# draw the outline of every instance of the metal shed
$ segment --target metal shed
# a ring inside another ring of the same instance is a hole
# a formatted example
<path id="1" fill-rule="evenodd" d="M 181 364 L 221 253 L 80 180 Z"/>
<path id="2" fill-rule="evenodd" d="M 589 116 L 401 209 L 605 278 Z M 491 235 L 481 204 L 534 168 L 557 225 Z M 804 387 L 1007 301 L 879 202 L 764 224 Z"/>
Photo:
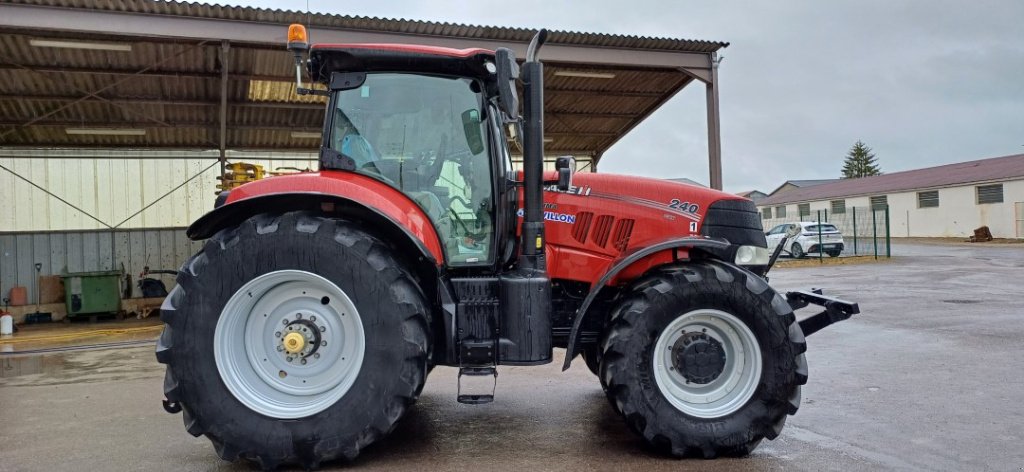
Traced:
<path id="1" fill-rule="evenodd" d="M 49 273 L 125 268 L 134 273 L 143 265 L 173 268 L 196 248 L 183 237 L 182 227 L 210 208 L 219 163 L 237 158 L 272 166 L 314 166 L 325 102 L 319 97 L 294 95 L 294 65 L 283 47 L 288 23 L 306 23 L 314 42 L 416 43 L 452 47 L 511 47 L 521 58 L 534 31 L 525 29 L 348 16 L 151 0 L 11 0 L 0 3 L 0 203 L 0 293 L 17 284 L 32 288 L 36 261 Z M 721 189 L 716 51 L 728 45 L 721 42 L 553 31 L 543 52 L 546 66 L 546 146 L 549 156 L 573 154 L 586 170 L 595 171 L 603 153 L 686 86 L 703 82 L 707 98 L 710 186 Z"/>
<path id="2" fill-rule="evenodd" d="M 297 22 L 308 24 L 314 42 L 410 42 L 451 47 L 512 47 L 521 57 L 533 32 L 525 29 L 371 18 L 149 0 L 14 0 L 0 5 L 0 147 L 133 148 L 300 150 L 313 150 L 323 113 L 318 97 L 298 97 L 293 92 L 291 62 L 282 51 L 286 24 Z M 683 88 L 696 80 L 706 84 L 711 187 L 721 188 L 716 51 L 728 45 L 720 42 L 554 31 L 545 50 L 548 153 L 588 157 L 596 164 L 606 150 Z"/>

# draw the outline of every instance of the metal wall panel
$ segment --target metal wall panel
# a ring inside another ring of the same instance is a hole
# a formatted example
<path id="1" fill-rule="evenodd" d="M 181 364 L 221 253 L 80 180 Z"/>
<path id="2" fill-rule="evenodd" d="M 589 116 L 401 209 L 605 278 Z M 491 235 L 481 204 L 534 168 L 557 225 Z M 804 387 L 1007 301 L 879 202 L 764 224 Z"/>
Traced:
<path id="1" fill-rule="evenodd" d="M 178 227 L 186 226 L 211 209 L 214 201 L 219 172 L 217 153 L 200 151 L 30 150 L 0 150 L 0 164 L 8 170 L 0 169 L 0 231 L 34 232 L 49 231 Z M 316 168 L 316 160 L 309 154 L 294 153 L 248 152 L 244 153 L 228 153 L 229 161 L 247 162 L 263 166 L 269 172 L 281 167 Z M 27 180 L 53 194 L 48 194 L 22 179 Z"/>
<path id="2" fill-rule="evenodd" d="M 146 265 L 153 269 L 178 269 L 184 261 L 202 247 L 202 243 L 190 241 L 185 235 L 185 228 L 162 228 L 157 229 L 15 233 L 0 233 L 0 294 L 6 299 L 12 286 L 24 286 L 29 290 L 29 302 L 36 300 L 35 263 L 43 264 L 39 275 L 58 275 L 63 273 L 105 270 L 123 270 L 132 275 L 133 283 Z M 170 289 L 173 285 L 173 276 L 158 276 Z M 140 296 L 138 287 L 133 287 L 134 296 Z"/>

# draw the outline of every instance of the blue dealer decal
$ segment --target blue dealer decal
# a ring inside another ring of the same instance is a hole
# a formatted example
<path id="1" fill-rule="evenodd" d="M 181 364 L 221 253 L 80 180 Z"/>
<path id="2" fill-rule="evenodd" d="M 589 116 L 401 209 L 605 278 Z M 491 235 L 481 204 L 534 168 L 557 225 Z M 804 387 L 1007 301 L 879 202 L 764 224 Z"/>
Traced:
<path id="1" fill-rule="evenodd" d="M 563 213 L 559 213 L 552 211 L 544 211 L 543 218 L 547 221 L 551 221 L 572 224 L 576 222 L 576 217 L 577 216 Z M 516 216 L 523 217 L 524 215 L 523 209 L 519 209 Z"/>

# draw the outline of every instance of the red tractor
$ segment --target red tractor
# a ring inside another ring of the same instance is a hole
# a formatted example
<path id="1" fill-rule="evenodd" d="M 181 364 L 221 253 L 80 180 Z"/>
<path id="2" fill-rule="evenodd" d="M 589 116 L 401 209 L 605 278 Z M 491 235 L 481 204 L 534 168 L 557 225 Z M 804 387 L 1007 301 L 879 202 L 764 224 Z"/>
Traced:
<path id="1" fill-rule="evenodd" d="M 460 403 L 492 402 L 498 365 L 547 365 L 556 347 L 566 349 L 564 369 L 580 354 L 628 425 L 656 448 L 674 456 L 745 456 L 764 438 L 773 439 L 800 404 L 800 388 L 807 380 L 805 335 L 857 313 L 857 305 L 810 292 L 776 293 L 765 276 L 779 251 L 769 252 L 756 208 L 751 201 L 717 191 L 659 180 L 602 174 L 576 174 L 570 158 L 559 158 L 554 172 L 543 172 L 543 64 L 536 58 L 547 33 L 536 34 L 521 68 L 511 50 L 455 49 L 393 44 L 307 44 L 305 29 L 295 24 L 289 29 L 289 49 L 295 54 L 299 92 L 328 96 L 318 172 L 272 177 L 222 193 L 214 209 L 189 227 L 188 237 L 207 240 L 203 249 L 184 264 L 160 312 L 165 326 L 155 354 L 166 367 L 164 408 L 182 413 L 188 433 L 208 436 L 223 460 L 249 459 L 268 469 L 290 463 L 312 468 L 327 460 L 355 458 L 361 449 L 388 434 L 420 393 L 434 365 L 459 367 Z M 520 138 L 525 169 L 514 171 L 507 142 Z M 793 311 L 812 303 L 826 308 L 798 323 Z M 325 89 L 302 88 L 302 69 Z M 520 113 L 517 83 L 523 83 L 524 111 Z"/>

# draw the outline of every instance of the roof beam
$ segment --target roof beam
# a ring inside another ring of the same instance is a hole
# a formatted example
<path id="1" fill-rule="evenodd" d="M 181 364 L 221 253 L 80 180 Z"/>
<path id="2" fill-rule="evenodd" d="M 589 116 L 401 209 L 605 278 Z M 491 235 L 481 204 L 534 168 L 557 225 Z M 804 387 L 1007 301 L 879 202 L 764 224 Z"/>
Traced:
<path id="1" fill-rule="evenodd" d="M 22 67 L 9 64 L 0 64 L 0 70 L 19 70 L 24 71 L 29 70 L 34 72 L 60 74 L 101 74 L 119 76 L 136 76 L 179 79 L 184 78 L 221 79 L 221 72 L 182 71 L 168 70 L 147 70 L 142 72 L 130 69 L 75 67 L 66 67 L 46 65 L 26 65 Z M 236 74 L 228 74 L 229 80 L 259 80 L 289 82 L 295 79 L 291 76 L 281 76 L 246 74 Z"/>
<path id="2" fill-rule="evenodd" d="M 23 70 L 29 69 L 34 72 L 60 74 L 99 74 L 119 76 L 139 76 L 176 79 L 183 78 L 222 79 L 220 72 L 181 71 L 167 70 L 148 70 L 142 73 L 136 70 L 126 69 L 114 69 L 79 67 L 65 67 L 42 65 L 25 65 L 24 68 L 8 64 L 0 64 L 0 70 Z M 635 91 L 631 92 L 610 90 L 585 90 L 563 89 L 549 87 L 545 89 L 545 94 L 552 94 L 596 98 L 608 97 L 645 98 L 657 98 L 663 96 L 663 92 L 653 92 Z M 287 82 L 293 81 L 295 77 L 289 76 L 257 75 L 250 74 L 228 73 L 228 80 L 257 80 Z"/>
<path id="3" fill-rule="evenodd" d="M 286 26 L 279 24 L 179 16 L 143 14 L 76 8 L 0 4 L 0 26 L 38 30 L 54 30 L 111 35 L 158 37 L 182 40 L 203 40 L 282 45 L 286 44 Z M 543 59 L 554 62 L 696 69 L 710 69 L 712 64 L 708 53 L 648 50 L 553 44 L 544 46 Z M 375 43 L 400 42 L 457 48 L 480 47 L 485 48 L 510 47 L 521 57 L 525 56 L 528 43 L 490 40 L 474 38 L 458 38 L 369 31 L 331 29 L 313 26 L 310 30 L 310 37 L 321 43 Z"/>
<path id="4" fill-rule="evenodd" d="M 105 149 L 124 150 L 127 145 L 82 143 L 71 143 L 64 141 L 43 141 L 34 142 L 30 145 L 20 145 L 16 144 L 2 146 L 0 149 L 7 150 L 37 150 L 42 147 L 51 150 Z M 249 146 L 242 144 L 236 146 L 228 144 L 228 149 L 234 151 L 279 151 L 302 152 L 317 152 L 318 144 L 314 146 Z M 161 144 L 131 144 L 131 150 L 159 149 L 164 150 L 195 150 L 216 151 L 216 146 L 207 144 L 203 145 Z M 209 156 L 197 156 L 196 159 L 209 159 Z M 277 158 L 264 158 L 252 157 L 252 159 L 264 159 L 277 160 Z M 60 158 L 59 155 L 53 158 Z"/>
<path id="5" fill-rule="evenodd" d="M 100 99 L 96 97 L 88 97 L 84 102 L 106 102 L 124 105 L 155 105 L 201 107 L 211 107 L 220 106 L 220 101 L 184 100 L 157 98 L 104 97 L 106 99 Z M 325 103 L 260 102 L 256 101 L 248 102 L 228 101 L 229 108 L 259 108 L 313 110 L 323 112 Z M 63 95 L 0 95 L 0 101 L 33 101 L 37 102 L 64 101 L 73 101 L 82 97 Z M 585 116 L 590 114 L 579 114 Z"/>
<path id="6" fill-rule="evenodd" d="M 101 122 L 76 120 L 63 120 L 59 121 L 40 121 L 33 123 L 28 127 L 67 127 L 110 128 L 179 129 L 192 129 L 196 128 L 209 129 L 216 129 L 220 123 L 216 121 L 184 122 L 173 122 L 162 125 L 150 122 L 134 121 Z M 241 123 L 235 124 L 227 123 L 227 130 L 280 130 L 310 132 L 319 132 L 323 129 L 317 124 L 310 124 L 306 126 L 300 126 L 264 124 L 253 124 Z M 0 120 L 0 127 L 7 126 L 22 126 L 24 122 L 13 120 Z"/>
<path id="7" fill-rule="evenodd" d="M 157 123 L 138 121 L 119 121 L 105 122 L 70 120 L 61 120 L 59 121 L 39 121 L 29 126 L 34 127 L 77 127 L 100 128 L 133 128 L 154 129 L 169 128 L 173 129 L 214 128 L 218 127 L 218 121 L 182 122 L 172 122 L 161 125 Z M 274 130 L 308 132 L 319 132 L 323 129 L 319 124 L 311 123 L 304 125 L 287 125 L 240 123 L 226 123 L 226 131 L 237 130 Z M 619 133 L 607 132 L 594 132 L 584 131 L 576 132 L 548 131 L 544 135 L 551 137 L 616 137 Z M 0 120 L 0 127 L 13 126 L 21 126 L 24 122 L 15 120 Z"/>
<path id="8" fill-rule="evenodd" d="M 607 97 L 644 98 L 657 98 L 663 96 L 665 92 L 632 92 L 609 90 L 571 90 L 545 87 L 544 91 L 546 96 L 551 95 L 561 95 L 599 99 Z"/>
<path id="9" fill-rule="evenodd" d="M 595 113 L 572 111 L 553 111 L 545 110 L 545 116 L 553 116 L 567 118 L 599 118 L 622 119 L 632 119 L 636 117 L 636 114 L 632 113 Z"/>

